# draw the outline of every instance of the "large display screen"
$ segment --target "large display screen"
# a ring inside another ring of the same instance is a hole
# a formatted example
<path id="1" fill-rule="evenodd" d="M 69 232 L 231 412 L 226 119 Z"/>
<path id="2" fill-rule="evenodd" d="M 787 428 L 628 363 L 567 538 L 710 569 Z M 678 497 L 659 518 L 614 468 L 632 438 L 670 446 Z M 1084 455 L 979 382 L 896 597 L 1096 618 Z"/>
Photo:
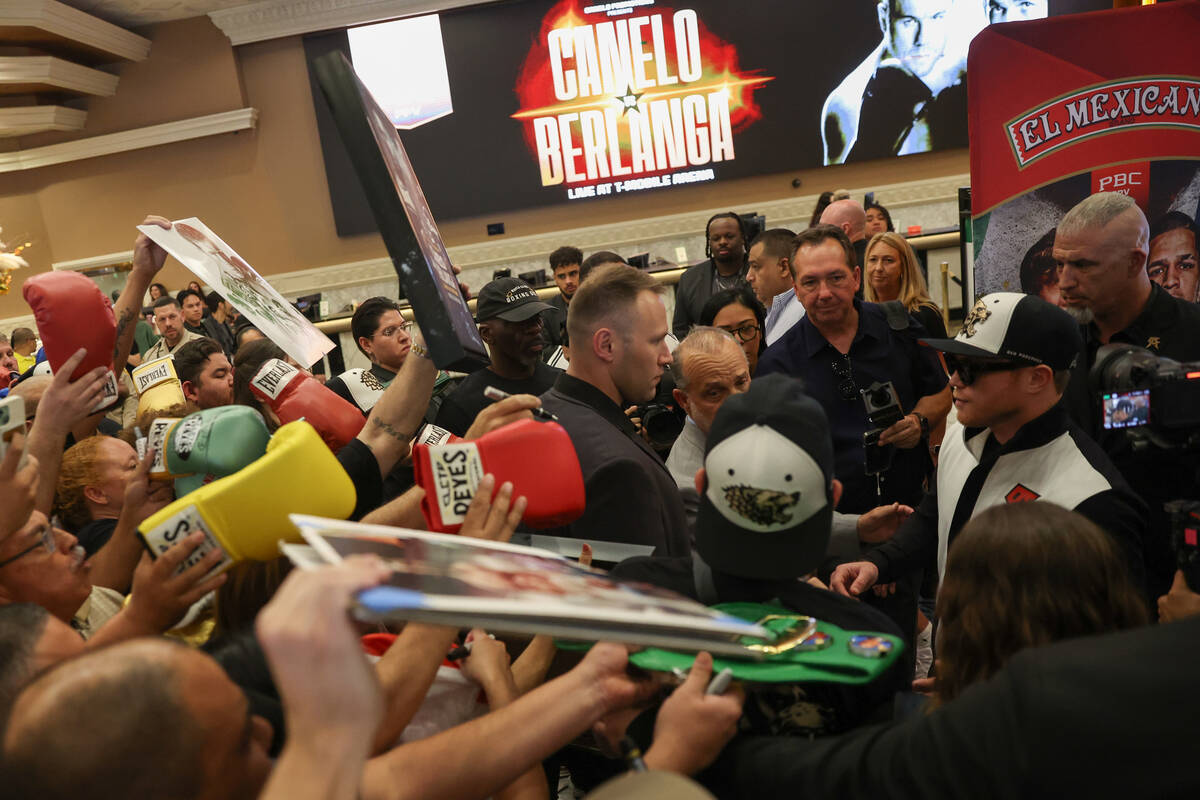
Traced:
<path id="1" fill-rule="evenodd" d="M 1110 6 L 1103 0 L 878 0 L 744 0 L 679 0 L 678 4 L 645 0 L 517 0 L 306 37 L 309 60 L 336 48 L 348 53 L 361 78 L 397 126 L 437 218 L 459 218 L 838 163 L 877 159 L 967 146 L 965 71 L 969 41 L 990 21 L 1010 21 Z M 339 234 L 347 235 L 374 229 L 320 97 L 314 97 Z"/>

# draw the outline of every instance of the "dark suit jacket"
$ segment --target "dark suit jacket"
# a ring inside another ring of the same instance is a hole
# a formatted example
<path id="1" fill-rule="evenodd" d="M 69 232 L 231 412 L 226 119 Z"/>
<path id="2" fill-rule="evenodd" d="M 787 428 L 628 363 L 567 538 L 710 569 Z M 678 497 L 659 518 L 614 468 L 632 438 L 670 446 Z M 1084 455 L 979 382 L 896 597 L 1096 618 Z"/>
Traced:
<path id="1" fill-rule="evenodd" d="M 713 278 L 716 267 L 714 262 L 710 259 L 687 268 L 681 276 L 675 292 L 675 306 L 672 324 L 672 332 L 680 341 L 686 336 L 691 326 L 699 323 L 701 312 L 704 306 L 713 294 Z M 742 280 L 746 279 L 743 268 Z"/>
<path id="2" fill-rule="evenodd" d="M 585 484 L 586 510 L 582 517 L 564 528 L 546 531 L 550 535 L 654 546 L 656 555 L 683 556 L 691 553 L 690 533 L 676 484 L 659 457 L 636 433 L 634 426 L 615 403 L 592 385 L 564 373 L 558 377 L 554 387 L 541 396 L 543 407 L 555 415 L 570 437 L 578 456 Z"/>
<path id="3" fill-rule="evenodd" d="M 555 347 L 561 345 L 563 340 L 563 332 L 566 322 L 568 305 L 560 292 L 547 302 L 551 306 L 550 310 L 542 312 L 543 328 L 543 341 L 546 347 L 542 358 L 549 358 Z"/>

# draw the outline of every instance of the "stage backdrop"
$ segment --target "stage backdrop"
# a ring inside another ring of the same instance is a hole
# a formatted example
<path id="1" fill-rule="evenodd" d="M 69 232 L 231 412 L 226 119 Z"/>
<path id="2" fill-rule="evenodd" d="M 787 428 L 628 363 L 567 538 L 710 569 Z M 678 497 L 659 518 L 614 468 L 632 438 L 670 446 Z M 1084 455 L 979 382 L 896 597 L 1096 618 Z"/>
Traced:
<path id="1" fill-rule="evenodd" d="M 990 27 L 973 40 L 968 61 L 971 178 L 976 293 L 1019 289 L 1058 302 L 1057 279 L 1050 254 L 1055 226 L 1067 210 L 1093 192 L 1113 191 L 1131 195 L 1150 219 L 1151 241 L 1147 272 L 1174 295 L 1194 302 L 1198 299 L 1196 218 L 1200 199 L 1200 62 L 1195 49 L 1200 37 L 1200 2 L 1184 1 L 1148 7 L 1113 10 Z"/>
<path id="2" fill-rule="evenodd" d="M 398 129 L 437 219 L 460 218 L 672 187 L 966 146 L 965 77 L 969 42 L 991 19 L 1020 11 L 1038 16 L 1107 7 L 1112 0 L 1056 0 L 1028 3 L 990 3 L 985 0 L 771 0 L 663 2 L 652 0 L 517 0 L 305 37 L 310 61 L 331 50 L 343 51 Z M 373 231 L 374 225 L 322 98 L 314 98 L 336 224 L 341 236 Z"/>

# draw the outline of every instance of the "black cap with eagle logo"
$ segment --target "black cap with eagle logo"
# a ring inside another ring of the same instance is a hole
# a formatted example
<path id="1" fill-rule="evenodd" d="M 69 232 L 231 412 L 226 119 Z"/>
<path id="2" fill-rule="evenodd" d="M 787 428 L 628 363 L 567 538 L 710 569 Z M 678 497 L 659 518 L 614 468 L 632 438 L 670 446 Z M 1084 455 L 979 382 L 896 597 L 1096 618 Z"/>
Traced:
<path id="1" fill-rule="evenodd" d="M 920 339 L 921 343 L 940 351 L 962 356 L 1009 360 L 1031 365 L 1044 364 L 1057 371 L 1072 368 L 1082 349 L 1083 342 L 1078 323 L 1065 311 L 1037 296 L 1019 293 L 999 292 L 980 297 L 965 317 L 963 325 L 954 339 Z"/>
<path id="2" fill-rule="evenodd" d="M 701 497 L 696 532 L 696 551 L 713 570 L 747 578 L 770 580 L 796 578 L 815 571 L 825 556 L 832 523 L 833 448 L 827 418 L 821 406 L 806 394 L 801 381 L 776 374 L 755 379 L 746 393 L 730 396 L 718 410 L 707 438 L 705 459 L 706 485 Z"/>

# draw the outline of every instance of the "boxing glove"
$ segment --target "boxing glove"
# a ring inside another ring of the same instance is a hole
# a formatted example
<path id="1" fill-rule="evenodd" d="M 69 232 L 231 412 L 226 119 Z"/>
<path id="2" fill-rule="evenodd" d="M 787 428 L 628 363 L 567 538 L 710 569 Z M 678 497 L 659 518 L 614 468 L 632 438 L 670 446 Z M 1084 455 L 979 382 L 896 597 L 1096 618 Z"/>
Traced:
<path id="1" fill-rule="evenodd" d="M 453 434 L 448 430 L 428 422 L 420 427 L 410 446 L 415 450 L 416 445 L 422 444 L 431 446 L 435 445 L 461 442 L 465 440 Z"/>
<path id="2" fill-rule="evenodd" d="M 205 542 L 179 567 L 179 572 L 196 563 L 215 548 L 225 555 L 213 574 L 240 560 L 268 561 L 280 556 L 279 541 L 301 541 L 301 537 L 287 515 L 297 513 L 344 519 L 353 511 L 357 497 L 352 481 L 314 428 L 304 420 L 281 426 L 269 442 L 265 454 L 241 470 L 196 489 L 147 518 L 137 530 L 154 558 L 196 530 L 205 534 Z"/>
<path id="3" fill-rule="evenodd" d="M 146 414 L 165 411 L 173 411 L 186 404 L 186 399 L 182 392 L 181 383 L 175 370 L 173 356 L 169 355 L 143 364 L 133 369 L 131 374 L 138 397 L 137 418 L 142 420 Z"/>
<path id="4" fill-rule="evenodd" d="M 303 418 L 311 423 L 332 451 L 336 453 L 360 432 L 365 422 L 361 411 L 311 376 L 279 359 L 271 359 L 265 362 L 250 382 L 251 391 L 261 401 L 271 408 L 283 425 Z"/>
<path id="5" fill-rule="evenodd" d="M 232 405 L 202 410 L 184 418 L 170 430 L 165 446 L 165 468 L 168 475 L 175 476 L 175 495 L 179 498 L 214 480 L 237 472 L 264 455 L 271 437 L 261 416 L 256 410 L 246 406 Z"/>
<path id="6" fill-rule="evenodd" d="M 56 371 L 80 348 L 86 348 L 87 354 L 70 378 L 73 382 L 96 367 L 107 369 L 102 397 L 92 411 L 96 412 L 110 408 L 118 402 L 118 385 L 112 362 L 116 336 L 116 324 L 110 300 L 95 283 L 80 273 L 68 271 L 53 271 L 33 276 L 26 280 L 23 287 L 23 297 L 33 310 L 38 330 L 51 370 Z"/>
<path id="7" fill-rule="evenodd" d="M 525 496 L 529 502 L 522 522 L 535 529 L 566 525 L 582 515 L 585 505 L 584 483 L 577 455 L 568 434 L 558 423 L 533 420 L 524 420 L 502 427 L 475 440 L 435 445 L 417 444 L 413 458 L 416 483 L 426 490 L 421 509 L 431 531 L 456 532 L 461 526 L 478 484 L 485 474 L 494 474 L 496 490 L 506 481 L 513 483 L 513 497 Z"/>

